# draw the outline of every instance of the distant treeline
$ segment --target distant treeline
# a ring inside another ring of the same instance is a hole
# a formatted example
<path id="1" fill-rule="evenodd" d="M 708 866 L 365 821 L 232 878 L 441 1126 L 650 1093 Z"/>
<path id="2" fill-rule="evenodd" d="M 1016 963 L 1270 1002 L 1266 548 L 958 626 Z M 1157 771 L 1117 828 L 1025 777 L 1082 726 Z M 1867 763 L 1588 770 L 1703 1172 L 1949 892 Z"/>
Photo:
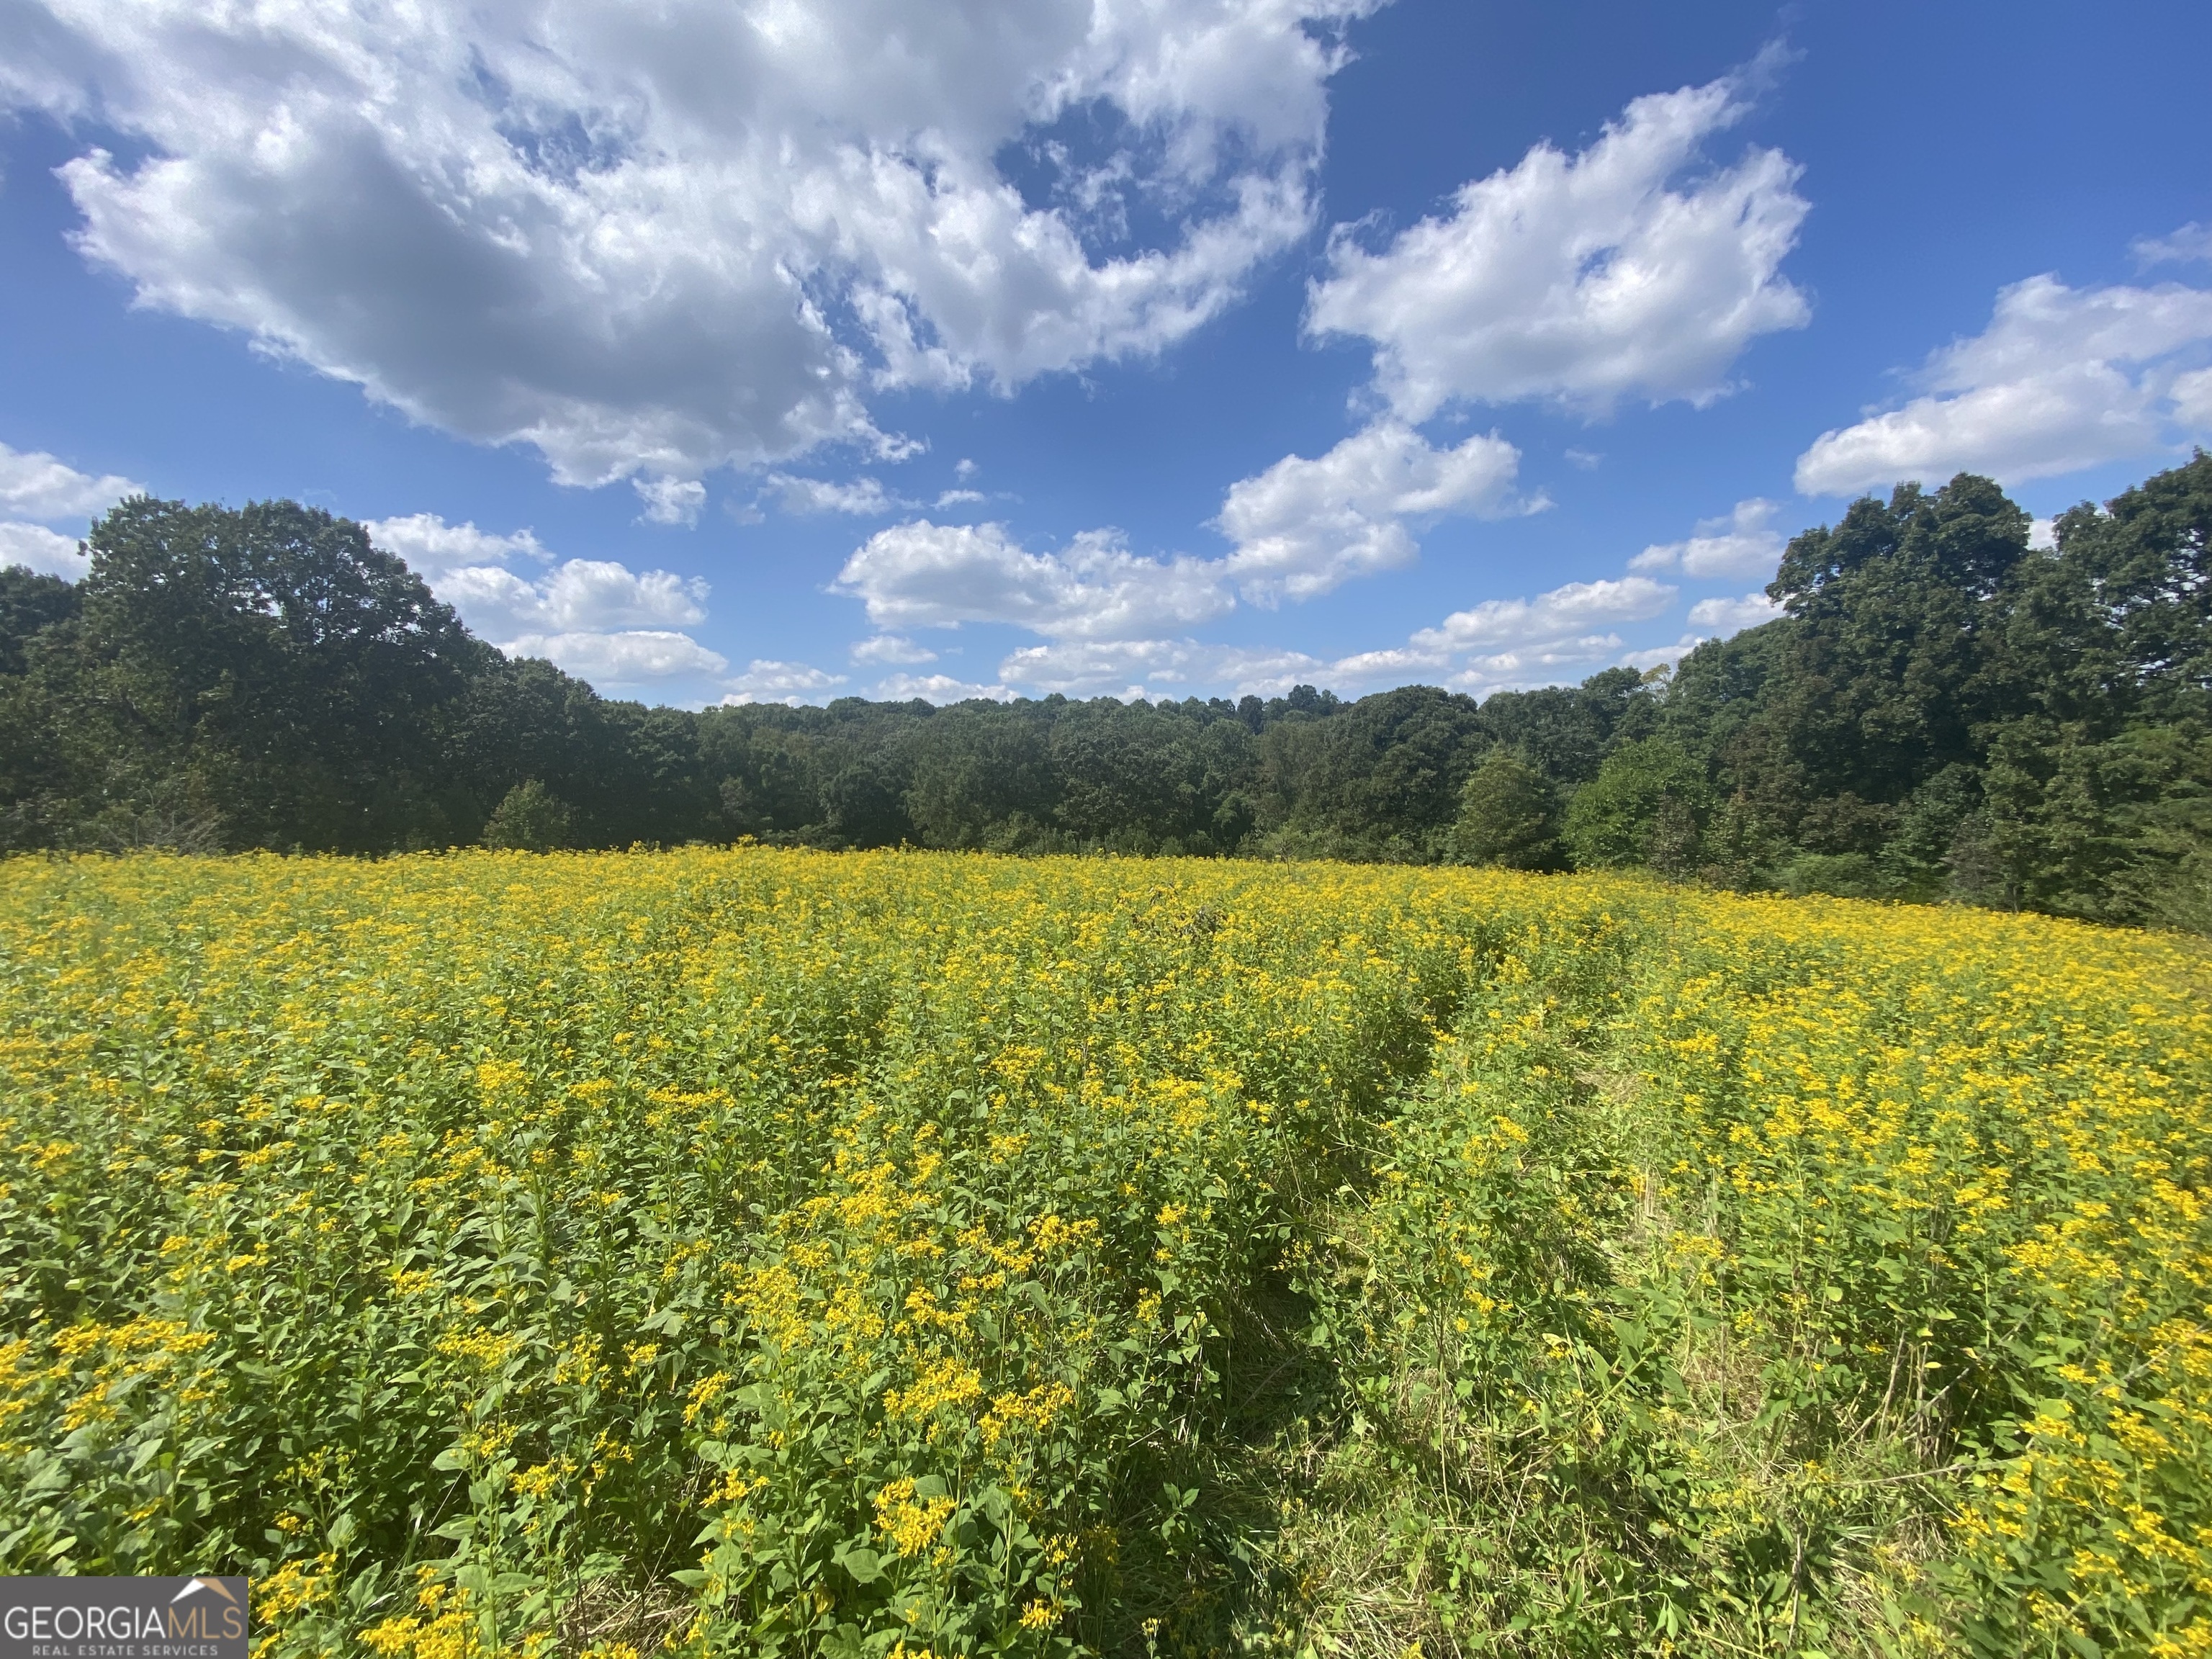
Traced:
<path id="1" fill-rule="evenodd" d="M 921 702 L 676 709 L 605 699 L 545 661 L 509 659 L 480 641 L 357 524 L 283 501 L 228 509 L 133 498 L 92 527 L 84 580 L 0 572 L 0 848 L 322 848 L 366 854 L 478 842 L 538 848 L 756 839 L 777 844 L 1492 862 L 1533 869 L 1640 867 L 1709 884 L 1963 901 L 2212 930 L 2212 456 L 2057 520 L 2056 551 L 2030 550 L 2028 517 L 1988 480 L 1963 474 L 1932 494 L 1908 483 L 1791 541 L 1772 586 L 1782 618 L 1692 652 L 1671 673 L 1609 669 L 1577 686 L 1473 697 L 1415 685 L 1346 702 L 1306 686 L 1269 700 Z"/>

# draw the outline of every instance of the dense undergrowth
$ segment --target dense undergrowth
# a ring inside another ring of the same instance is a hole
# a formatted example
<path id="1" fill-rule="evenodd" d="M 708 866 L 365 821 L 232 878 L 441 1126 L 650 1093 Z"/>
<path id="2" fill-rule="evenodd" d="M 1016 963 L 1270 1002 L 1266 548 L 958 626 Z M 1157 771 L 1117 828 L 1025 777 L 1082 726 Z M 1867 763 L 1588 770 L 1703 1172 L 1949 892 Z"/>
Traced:
<path id="1" fill-rule="evenodd" d="M 1689 893 L 1632 880 L 1417 870 L 747 851 L 536 858 L 13 860 L 0 902 L 0 1571 L 249 1571 L 262 1654 L 697 1653 L 2191 1653 L 2212 1651 L 2212 961 L 2200 946 L 2027 917 Z"/>

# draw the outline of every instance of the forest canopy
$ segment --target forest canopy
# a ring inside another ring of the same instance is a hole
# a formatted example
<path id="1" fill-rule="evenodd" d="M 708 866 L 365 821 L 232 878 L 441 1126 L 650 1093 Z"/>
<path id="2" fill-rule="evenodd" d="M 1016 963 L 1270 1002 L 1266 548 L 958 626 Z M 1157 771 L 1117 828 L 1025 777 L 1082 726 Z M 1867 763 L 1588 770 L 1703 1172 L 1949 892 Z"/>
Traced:
<path id="1" fill-rule="evenodd" d="M 283 500 L 232 508 L 133 497 L 91 526 L 82 581 L 0 570 L 0 849 L 297 849 L 371 854 L 486 842 L 536 849 L 754 839 L 775 844 L 1498 863 L 1527 869 L 1636 868 L 1712 885 L 1966 902 L 2212 931 L 2212 458 L 2202 453 L 2111 501 L 2062 515 L 2051 549 L 2031 548 L 2028 516 L 1989 479 L 1962 474 L 1933 492 L 1907 483 L 1792 539 L 1769 592 L 1784 615 L 1649 674 L 1615 667 L 1571 686 L 1473 696 L 1413 685 L 1349 701 L 1306 685 L 1268 700 L 917 702 L 677 709 L 606 699 L 547 662 L 509 659 L 479 640 L 360 524 Z"/>

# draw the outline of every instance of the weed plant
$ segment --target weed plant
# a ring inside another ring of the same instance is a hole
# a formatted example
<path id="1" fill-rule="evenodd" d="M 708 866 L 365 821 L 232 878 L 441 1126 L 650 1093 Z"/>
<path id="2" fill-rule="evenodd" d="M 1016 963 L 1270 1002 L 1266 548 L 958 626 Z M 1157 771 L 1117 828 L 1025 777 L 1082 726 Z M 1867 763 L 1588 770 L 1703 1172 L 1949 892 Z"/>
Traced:
<path id="1" fill-rule="evenodd" d="M 0 915 L 0 1571 L 251 1572 L 258 1655 L 720 1654 L 2197 1653 L 2212 1650 L 2212 975 L 2201 947 L 2027 917 L 1684 893 L 1630 880 L 1397 869 L 696 849 L 667 854 L 13 860 Z"/>

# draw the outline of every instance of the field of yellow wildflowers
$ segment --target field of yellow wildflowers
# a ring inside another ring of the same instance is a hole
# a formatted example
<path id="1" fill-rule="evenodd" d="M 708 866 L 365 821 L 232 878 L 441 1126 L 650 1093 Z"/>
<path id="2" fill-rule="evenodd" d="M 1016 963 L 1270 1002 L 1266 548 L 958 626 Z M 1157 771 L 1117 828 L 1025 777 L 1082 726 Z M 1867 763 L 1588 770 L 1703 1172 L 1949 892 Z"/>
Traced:
<path id="1" fill-rule="evenodd" d="M 11 860 L 0 923 L 0 1572 L 249 1571 L 259 1655 L 1150 1654 L 2212 1654 L 2212 959 L 2200 945 L 1979 913 L 1694 894 L 1625 879 L 1319 866 L 741 850 L 599 855 Z"/>

